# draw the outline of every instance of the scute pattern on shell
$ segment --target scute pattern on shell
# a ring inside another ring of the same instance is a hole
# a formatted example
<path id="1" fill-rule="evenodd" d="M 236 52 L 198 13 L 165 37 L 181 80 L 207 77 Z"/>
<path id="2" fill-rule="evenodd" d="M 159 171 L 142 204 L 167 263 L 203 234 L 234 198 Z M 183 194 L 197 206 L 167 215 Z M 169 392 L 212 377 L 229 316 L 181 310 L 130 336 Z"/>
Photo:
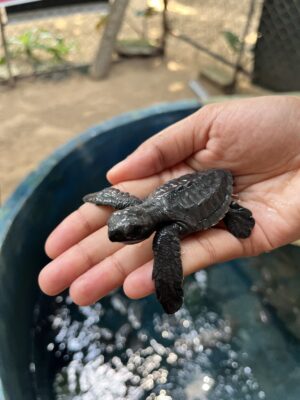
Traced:
<path id="1" fill-rule="evenodd" d="M 217 169 L 211 169 L 181 176 L 170 181 L 155 190 L 145 201 L 145 206 L 151 203 L 153 209 L 157 208 L 156 214 L 161 214 L 163 218 L 184 223 L 190 227 L 189 233 L 199 230 L 208 228 L 218 223 L 224 216 L 228 210 L 231 200 L 233 181 L 231 173 L 229 171 Z"/>

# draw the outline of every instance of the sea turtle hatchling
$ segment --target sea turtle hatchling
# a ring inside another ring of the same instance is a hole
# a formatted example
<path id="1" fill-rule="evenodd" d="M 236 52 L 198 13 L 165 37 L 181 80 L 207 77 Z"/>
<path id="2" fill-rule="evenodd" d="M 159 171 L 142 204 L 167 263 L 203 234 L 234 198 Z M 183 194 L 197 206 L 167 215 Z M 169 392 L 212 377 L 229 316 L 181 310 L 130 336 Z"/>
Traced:
<path id="1" fill-rule="evenodd" d="M 241 206 L 233 200 L 233 178 L 231 172 L 221 169 L 209 169 L 181 176 L 171 180 L 159 187 L 143 200 L 112 187 L 106 188 L 102 191 L 86 195 L 82 200 L 99 205 L 110 206 L 118 210 L 112 213 L 108 221 L 108 236 L 111 241 L 130 244 L 139 242 L 147 238 L 156 230 L 153 242 L 154 263 L 152 276 L 154 280 L 157 297 L 166 312 L 170 314 L 175 313 L 181 306 L 183 302 L 183 276 L 180 252 L 180 238 L 192 233 L 210 228 L 223 219 L 228 231 L 238 238 L 246 238 L 250 235 L 255 223 L 251 211 Z"/>

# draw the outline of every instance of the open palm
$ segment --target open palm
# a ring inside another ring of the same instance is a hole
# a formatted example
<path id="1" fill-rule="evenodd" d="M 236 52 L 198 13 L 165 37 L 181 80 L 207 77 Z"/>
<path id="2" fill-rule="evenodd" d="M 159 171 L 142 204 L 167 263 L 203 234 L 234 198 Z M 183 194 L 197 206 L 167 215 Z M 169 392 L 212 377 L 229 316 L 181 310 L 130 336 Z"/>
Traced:
<path id="1" fill-rule="evenodd" d="M 220 226 L 190 236 L 182 241 L 182 260 L 185 275 L 212 264 L 238 257 L 256 255 L 295 240 L 300 236 L 300 152 L 300 100 L 292 97 L 270 97 L 234 101 L 206 106 L 191 116 L 166 129 L 145 142 L 132 154 L 108 173 L 108 179 L 120 189 L 141 197 L 145 196 L 158 186 L 171 179 L 189 172 L 216 167 L 229 169 L 235 177 L 234 192 L 238 195 L 240 204 L 250 209 L 257 223 L 249 239 L 238 239 Z M 46 242 L 46 253 L 54 260 L 42 270 L 39 280 L 42 290 L 48 294 L 54 295 L 69 287 L 73 300 L 80 305 L 86 305 L 94 302 L 122 284 L 127 295 L 135 299 L 150 294 L 154 289 L 152 278 L 152 257 L 151 238 L 141 243 L 129 246 L 108 241 L 106 222 L 111 211 L 108 207 L 97 207 L 91 204 L 84 204 L 61 223 L 52 233 Z"/>

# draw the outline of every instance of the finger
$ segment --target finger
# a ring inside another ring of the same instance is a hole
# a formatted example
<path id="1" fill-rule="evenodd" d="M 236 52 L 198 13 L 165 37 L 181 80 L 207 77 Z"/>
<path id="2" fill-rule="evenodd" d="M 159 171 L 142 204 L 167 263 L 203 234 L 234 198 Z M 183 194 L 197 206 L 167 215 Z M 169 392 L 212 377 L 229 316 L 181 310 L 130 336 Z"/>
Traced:
<path id="1" fill-rule="evenodd" d="M 87 305 L 95 302 L 113 290 L 119 287 L 123 284 L 124 280 L 128 274 L 148 261 L 152 259 L 152 238 L 139 244 L 128 246 L 122 248 L 93 267 L 73 282 L 70 288 L 70 294 L 74 302 L 79 305 Z"/>
<path id="2" fill-rule="evenodd" d="M 242 241 L 236 238 L 226 230 L 214 228 L 210 230 L 190 236 L 182 241 L 181 248 L 183 271 L 185 276 L 213 264 L 227 261 L 234 258 L 243 256 L 245 253 L 245 247 L 249 246 L 250 239 Z M 150 261 L 134 271 L 127 276 L 124 282 L 123 288 L 127 296 L 134 299 L 143 297 L 151 294 L 154 290 L 154 283 L 152 279 L 152 275 L 153 261 Z"/>
<path id="3" fill-rule="evenodd" d="M 113 243 L 109 241 L 107 233 L 107 227 L 104 227 L 90 235 L 66 251 L 43 268 L 39 275 L 39 285 L 42 291 L 49 295 L 55 295 L 61 292 L 71 285 L 72 282 L 86 271 L 105 258 L 122 247 L 122 243 Z"/>
<path id="4" fill-rule="evenodd" d="M 107 175 L 108 180 L 113 184 L 126 180 L 136 179 L 153 175 L 162 171 L 165 169 L 175 165 L 189 157 L 195 152 L 204 148 L 208 140 L 209 131 L 213 121 L 215 119 L 218 108 L 211 105 L 205 107 L 188 117 L 172 125 L 150 138 L 128 157 L 112 168 Z"/>
<path id="5" fill-rule="evenodd" d="M 45 247 L 46 254 L 53 259 L 57 257 L 82 239 L 96 231 L 104 225 L 108 218 L 111 212 L 110 207 L 97 207 L 92 204 L 86 203 L 63 220 L 53 231 L 49 236 L 46 242 Z"/>

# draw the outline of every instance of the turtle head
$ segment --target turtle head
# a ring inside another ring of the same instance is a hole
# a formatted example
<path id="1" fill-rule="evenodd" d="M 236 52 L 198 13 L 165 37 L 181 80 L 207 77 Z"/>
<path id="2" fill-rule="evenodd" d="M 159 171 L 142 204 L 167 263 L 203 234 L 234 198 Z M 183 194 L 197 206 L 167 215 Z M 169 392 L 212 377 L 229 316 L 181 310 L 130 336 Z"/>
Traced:
<path id="1" fill-rule="evenodd" d="M 139 242 L 149 237 L 153 232 L 155 230 L 153 220 L 148 213 L 139 207 L 132 206 L 126 209 L 117 211 L 112 214 L 108 222 L 108 235 L 110 240 L 114 242 L 121 242 L 131 244 Z"/>

